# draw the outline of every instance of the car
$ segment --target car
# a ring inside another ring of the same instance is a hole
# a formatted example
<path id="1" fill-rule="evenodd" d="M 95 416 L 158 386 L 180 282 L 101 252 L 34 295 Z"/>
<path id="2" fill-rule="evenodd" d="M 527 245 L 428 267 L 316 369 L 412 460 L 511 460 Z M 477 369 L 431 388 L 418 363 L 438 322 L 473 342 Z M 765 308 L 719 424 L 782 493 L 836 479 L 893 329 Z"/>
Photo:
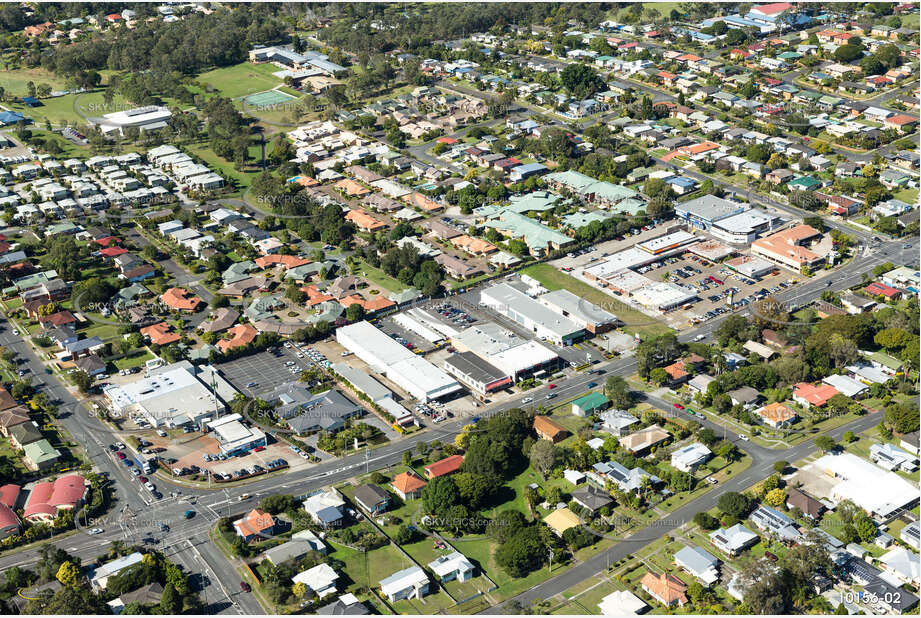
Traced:
<path id="1" fill-rule="evenodd" d="M 113 444 L 109 444 L 108 447 L 110 451 L 115 452 L 118 450 L 116 446 Z"/>
<path id="2" fill-rule="evenodd" d="M 186 510 L 184 514 L 185 519 L 190 519 L 194 517 L 195 515 L 195 511 L 193 510 Z"/>
<path id="3" fill-rule="evenodd" d="M 597 386 L 597 383 L 595 382 L 590 382 L 586 385 L 588 389 L 589 388 L 593 388 Z"/>
<path id="4" fill-rule="evenodd" d="M 702 341 L 705 337 L 705 335 L 703 334 L 699 334 L 693 338 L 694 343 L 695 342 L 699 342 Z"/>
<path id="5" fill-rule="evenodd" d="M 149 482 L 149 479 L 145 476 L 139 476 L 138 479 L 140 483 L 145 484 Z"/>
<path id="6" fill-rule="evenodd" d="M 265 447 L 263 446 L 258 446 L 253 449 L 254 452 L 260 452 L 265 450 Z"/>
<path id="7" fill-rule="evenodd" d="M 17 329 L 13 329 L 13 331 L 12 331 L 14 335 L 19 335 L 19 330 Z"/>
<path id="8" fill-rule="evenodd" d="M 745 441 L 749 441 L 750 439 L 749 437 L 743 434 L 738 434 L 738 436 L 741 440 Z"/>
<path id="9" fill-rule="evenodd" d="M 554 389 L 558 386 L 554 383 L 550 383 L 549 385 L 548 383 L 548 389 Z"/>
<path id="10" fill-rule="evenodd" d="M 126 458 L 126 457 L 125 453 L 121 452 L 116 452 L 116 456 L 121 460 L 125 460 Z"/>
<path id="11" fill-rule="evenodd" d="M 131 472 L 134 476 L 139 477 L 141 472 L 140 471 L 138 468 L 132 467 L 131 470 Z"/>
<path id="12" fill-rule="evenodd" d="M 718 480 L 711 476 L 709 476 L 705 479 L 709 484 L 714 485 L 718 484 Z"/>
<path id="13" fill-rule="evenodd" d="M 152 483 L 148 482 L 144 484 L 144 486 L 145 488 L 152 492 L 156 490 L 156 488 Z"/>
<path id="14" fill-rule="evenodd" d="M 246 384 L 247 389 L 248 388 L 251 388 L 257 386 L 257 383 L 255 382 L 250 382 Z"/>
<path id="15" fill-rule="evenodd" d="M 89 531 L 89 534 L 94 535 L 103 534 L 104 530 L 100 528 L 94 528 Z"/>
<path id="16" fill-rule="evenodd" d="M 154 498 L 157 500 L 159 500 L 163 498 L 163 496 L 161 492 L 154 490 L 152 493 Z"/>
<path id="17" fill-rule="evenodd" d="M 673 407 L 679 410 L 683 410 L 684 408 L 683 404 L 675 403 L 674 402 Z"/>
<path id="18" fill-rule="evenodd" d="M 131 459 L 124 459 L 123 462 L 124 465 L 129 467 L 134 465 L 134 461 Z"/>
<path id="19" fill-rule="evenodd" d="M 240 587 L 242 591 L 247 593 L 251 592 L 251 586 L 247 582 L 241 581 L 240 583 Z"/>
<path id="20" fill-rule="evenodd" d="M 556 398 L 557 394 L 555 393 L 551 393 L 545 396 L 547 397 L 544 397 L 548 400 Z"/>

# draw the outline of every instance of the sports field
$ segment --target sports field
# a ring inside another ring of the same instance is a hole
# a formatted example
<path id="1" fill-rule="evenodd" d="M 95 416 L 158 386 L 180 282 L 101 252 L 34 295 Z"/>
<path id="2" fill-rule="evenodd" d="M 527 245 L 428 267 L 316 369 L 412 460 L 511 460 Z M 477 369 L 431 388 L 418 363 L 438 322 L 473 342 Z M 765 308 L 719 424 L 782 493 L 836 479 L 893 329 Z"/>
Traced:
<path id="1" fill-rule="evenodd" d="M 235 99 L 274 88 L 281 84 L 281 80 L 271 74 L 281 69 L 271 64 L 253 64 L 249 62 L 243 62 L 236 65 L 213 70 L 202 74 L 196 80 L 212 87 L 225 97 Z"/>
<path id="2" fill-rule="evenodd" d="M 268 90 L 246 96 L 244 100 L 247 105 L 254 106 L 259 106 L 272 105 L 286 102 L 297 98 L 277 90 Z"/>

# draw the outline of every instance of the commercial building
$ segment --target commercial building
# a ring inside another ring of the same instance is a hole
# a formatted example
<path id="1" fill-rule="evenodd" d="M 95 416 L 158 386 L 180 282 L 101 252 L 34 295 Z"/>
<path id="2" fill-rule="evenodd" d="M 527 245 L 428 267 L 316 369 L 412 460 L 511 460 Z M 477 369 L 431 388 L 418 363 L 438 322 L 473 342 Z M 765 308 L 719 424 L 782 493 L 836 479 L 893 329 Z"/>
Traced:
<path id="1" fill-rule="evenodd" d="M 677 231 L 660 236 L 637 244 L 636 247 L 650 254 L 660 256 L 668 254 L 676 250 L 696 242 L 699 238 L 691 233 L 684 231 Z"/>
<path id="2" fill-rule="evenodd" d="M 752 243 L 752 253 L 775 263 L 797 271 L 804 267 L 814 269 L 822 266 L 825 261 L 824 257 L 809 249 L 810 244 L 822 237 L 822 233 L 807 225 L 798 225 L 792 228 L 778 232 L 767 237 L 756 240 Z"/>
<path id="3" fill-rule="evenodd" d="M 207 426 L 213 430 L 222 454 L 228 455 L 238 453 L 244 453 L 256 447 L 266 445 L 266 434 L 257 427 L 250 427 L 243 423 L 241 414 L 233 414 L 208 422 Z"/>
<path id="4" fill-rule="evenodd" d="M 118 133 L 123 135 L 126 128 L 135 128 L 142 132 L 147 131 L 161 129 L 166 127 L 171 117 L 171 112 L 166 106 L 147 106 L 105 114 L 100 118 L 90 118 L 90 122 L 98 127 L 103 134 Z"/>
<path id="5" fill-rule="evenodd" d="M 772 272 L 776 269 L 776 266 L 766 260 L 750 256 L 742 256 L 726 261 L 724 264 L 729 268 L 750 279 L 759 279 Z"/>
<path id="6" fill-rule="evenodd" d="M 448 357 L 443 364 L 445 371 L 455 377 L 466 386 L 478 394 L 483 395 L 493 391 L 498 390 L 513 384 L 512 378 L 507 374 L 471 352 L 467 351 L 454 354 Z"/>
<path id="7" fill-rule="evenodd" d="M 337 329 L 336 334 L 337 341 L 363 361 L 374 371 L 383 375 L 420 401 L 429 401 L 442 398 L 456 393 L 463 388 L 458 382 L 423 358 L 415 354 L 366 321 L 362 321 Z"/>
<path id="8" fill-rule="evenodd" d="M 726 217 L 713 222 L 709 231 L 711 235 L 725 242 L 735 245 L 749 245 L 761 235 L 774 229 L 786 221 L 761 209 L 751 209 L 744 212 Z"/>
<path id="9" fill-rule="evenodd" d="M 198 424 L 207 418 L 215 418 L 226 411 L 225 406 L 204 382 L 183 366 L 178 364 L 164 367 L 157 374 L 142 378 L 130 384 L 108 386 L 103 391 L 112 409 L 126 416 L 142 415 L 154 427 L 174 427 L 188 423 Z"/>
<path id="10" fill-rule="evenodd" d="M 691 288 L 664 281 L 652 281 L 647 279 L 648 285 L 634 290 L 631 294 L 632 298 L 644 307 L 661 311 L 668 311 L 689 303 L 697 298 L 697 292 Z"/>
<path id="11" fill-rule="evenodd" d="M 552 310 L 506 283 L 502 283 L 481 291 L 481 303 L 534 332 L 538 337 L 559 345 L 569 345 L 585 336 L 585 330 L 582 326 Z"/>
<path id="12" fill-rule="evenodd" d="M 560 358 L 556 353 L 539 342 L 526 340 L 494 323 L 484 323 L 468 328 L 452 337 L 452 344 L 458 352 L 468 351 L 472 352 L 516 381 L 527 375 L 540 375 L 559 366 Z"/>
<path id="13" fill-rule="evenodd" d="M 306 385 L 299 383 L 282 384 L 263 398 L 266 401 L 275 403 L 275 412 L 280 419 L 284 419 L 292 430 L 299 434 L 304 434 L 322 431 L 333 433 L 342 430 L 348 420 L 363 415 L 363 409 L 336 390 L 330 390 L 314 394 Z"/>
<path id="14" fill-rule="evenodd" d="M 835 505 L 847 498 L 868 512 L 876 521 L 888 521 L 901 512 L 911 508 L 919 502 L 917 488 L 894 472 L 881 472 L 879 467 L 850 453 L 834 455 L 825 455 L 813 464 L 828 476 L 839 481 L 830 490 L 829 498 Z"/>
<path id="15" fill-rule="evenodd" d="M 558 314 L 576 323 L 582 325 L 586 331 L 595 334 L 602 333 L 612 329 L 617 325 L 617 316 L 586 300 L 564 289 L 559 289 L 539 296 L 537 300 L 542 304 Z"/>
<path id="16" fill-rule="evenodd" d="M 675 211 L 677 218 L 683 220 L 693 227 L 710 231 L 714 223 L 742 213 L 749 209 L 749 205 L 731 201 L 711 195 L 706 195 L 689 201 L 675 204 Z"/>

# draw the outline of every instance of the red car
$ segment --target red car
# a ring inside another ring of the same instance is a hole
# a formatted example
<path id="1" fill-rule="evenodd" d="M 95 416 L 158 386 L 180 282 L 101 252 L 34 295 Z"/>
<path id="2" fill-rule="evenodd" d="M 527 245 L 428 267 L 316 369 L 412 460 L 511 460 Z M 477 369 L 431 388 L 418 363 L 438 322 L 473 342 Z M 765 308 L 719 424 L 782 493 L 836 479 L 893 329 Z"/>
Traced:
<path id="1" fill-rule="evenodd" d="M 139 476 L 138 479 L 138 480 L 141 484 L 145 484 L 148 482 L 149 482 L 147 477 L 143 476 Z"/>
<path id="2" fill-rule="evenodd" d="M 122 460 L 126 459 L 126 457 L 125 453 L 121 452 L 117 452 L 116 455 L 120 460 Z"/>
<path id="3" fill-rule="evenodd" d="M 251 586 L 246 582 L 241 581 L 240 583 L 240 587 L 243 592 L 247 592 L 247 593 L 251 591 Z"/>
<path id="4" fill-rule="evenodd" d="M 552 383 L 548 385 L 548 389 L 554 389 L 558 386 L 556 384 Z"/>
<path id="5" fill-rule="evenodd" d="M 256 452 L 260 452 L 266 449 L 265 448 L 264 446 L 258 446 L 253 449 L 255 453 Z"/>
<path id="6" fill-rule="evenodd" d="M 673 404 L 673 405 L 676 409 L 683 410 L 684 408 L 685 407 L 681 404 L 677 403 Z"/>

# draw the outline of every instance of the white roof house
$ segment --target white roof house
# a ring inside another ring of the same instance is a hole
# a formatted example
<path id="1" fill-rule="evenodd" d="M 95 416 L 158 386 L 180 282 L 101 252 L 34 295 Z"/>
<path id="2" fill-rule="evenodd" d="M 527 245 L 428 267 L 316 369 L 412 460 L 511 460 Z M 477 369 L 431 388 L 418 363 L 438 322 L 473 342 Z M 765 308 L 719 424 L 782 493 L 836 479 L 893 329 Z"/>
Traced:
<path id="1" fill-rule="evenodd" d="M 671 463 L 672 467 L 684 472 L 692 473 L 700 465 L 709 459 L 712 454 L 708 448 L 699 442 L 694 442 L 671 453 Z"/>
<path id="2" fill-rule="evenodd" d="M 720 550 L 729 555 L 733 556 L 738 554 L 746 548 L 759 540 L 759 536 L 744 526 L 740 522 L 727 529 L 721 528 L 712 532 L 709 534 L 710 542 Z"/>
<path id="3" fill-rule="evenodd" d="M 719 580 L 719 574 L 718 569 L 720 561 L 714 556 L 701 548 L 694 546 L 686 546 L 674 554 L 674 558 L 676 565 L 683 569 L 706 585 L 710 585 Z"/>
<path id="4" fill-rule="evenodd" d="M 885 469 L 892 471 L 901 469 L 907 472 L 912 472 L 918 469 L 918 457 L 888 443 L 875 443 L 870 446 L 870 457 L 876 464 Z"/>
<path id="5" fill-rule="evenodd" d="M 448 581 L 455 580 L 463 582 L 473 577 L 475 571 L 475 567 L 464 555 L 456 551 L 452 553 L 444 556 L 440 556 L 426 566 L 442 581 Z"/>
<path id="6" fill-rule="evenodd" d="M 921 558 L 916 554 L 901 547 L 896 547 L 879 558 L 880 562 L 884 565 L 885 571 L 893 576 L 901 583 L 917 585 L 921 580 Z"/>
<path id="7" fill-rule="evenodd" d="M 849 452 L 835 455 L 825 455 L 812 464 L 829 476 L 841 480 L 829 490 L 829 499 L 836 504 L 845 499 L 849 499 L 879 520 L 887 519 L 894 513 L 917 499 L 917 487 L 893 472 L 881 473 L 879 467 Z"/>
<path id="8" fill-rule="evenodd" d="M 832 386 L 840 393 L 851 398 L 856 397 L 866 392 L 869 387 L 865 384 L 848 376 L 842 375 L 832 375 L 823 378 L 823 382 Z"/>
<path id="9" fill-rule="evenodd" d="M 336 592 L 336 584 L 339 576 L 332 567 L 325 563 L 321 563 L 312 568 L 297 574 L 292 578 L 292 582 L 305 584 L 307 588 L 321 598 L 325 597 L 329 594 Z"/>
<path id="10" fill-rule="evenodd" d="M 406 569 L 399 571 L 379 582 L 383 594 L 392 602 L 403 599 L 414 598 L 420 598 L 428 592 L 429 582 L 428 576 L 420 566 L 413 566 Z"/>
<path id="11" fill-rule="evenodd" d="M 132 566 L 141 562 L 144 555 L 138 551 L 105 564 L 93 571 L 91 575 L 91 583 L 94 588 L 100 590 L 104 590 L 110 577 L 119 573 L 124 569 Z"/>
<path id="12" fill-rule="evenodd" d="M 598 605 L 602 615 L 609 616 L 633 615 L 642 613 L 648 606 L 645 602 L 631 592 L 623 590 L 617 590 L 604 597 Z"/>

